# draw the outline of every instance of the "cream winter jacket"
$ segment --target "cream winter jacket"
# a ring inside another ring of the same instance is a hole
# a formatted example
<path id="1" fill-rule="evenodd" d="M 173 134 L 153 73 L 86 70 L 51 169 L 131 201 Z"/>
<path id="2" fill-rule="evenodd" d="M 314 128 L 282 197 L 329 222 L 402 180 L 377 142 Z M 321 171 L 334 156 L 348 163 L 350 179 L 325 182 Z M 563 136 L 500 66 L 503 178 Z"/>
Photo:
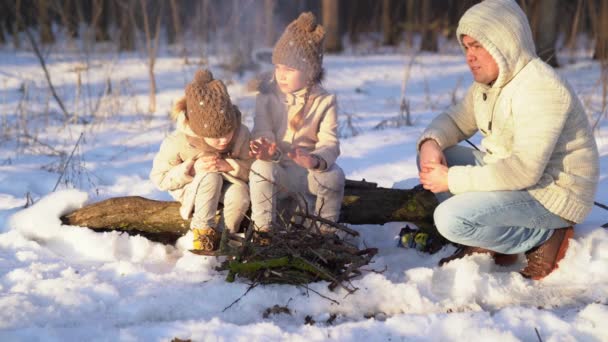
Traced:
<path id="1" fill-rule="evenodd" d="M 335 95 L 330 94 L 320 86 L 314 86 L 309 97 L 309 108 L 299 129 L 295 131 L 289 127 L 288 123 L 291 119 L 304 105 L 305 88 L 293 94 L 283 94 L 272 84 L 263 87 L 256 100 L 254 124 L 252 135 L 254 139 L 264 137 L 277 143 L 280 150 L 285 153 L 297 147 L 303 148 L 320 157 L 326 162 L 326 169 L 332 166 L 340 153 L 339 143 L 337 131 L 338 126 L 337 115 L 337 104 Z M 286 157 L 283 162 L 289 162 Z"/>
<path id="2" fill-rule="evenodd" d="M 535 55 L 535 48 L 527 19 L 517 4 L 511 0 L 486 0 L 470 9 L 460 20 L 457 33 L 460 42 L 462 35 L 467 35 L 478 41 L 492 56 L 499 66 L 499 76 L 492 86 L 476 83 L 469 88 L 462 102 L 435 118 L 419 140 L 418 144 L 429 137 L 436 140 L 442 149 L 452 146 L 480 131 L 483 136 L 482 145 L 486 150 L 484 166 L 452 166 L 448 172 L 448 184 L 450 192 L 454 194 L 479 191 L 526 190 L 550 211 L 570 221 L 581 222 L 591 210 L 597 188 L 599 172 L 598 151 L 581 102 L 565 80 Z"/>
<path id="3" fill-rule="evenodd" d="M 233 170 L 228 172 L 222 172 L 223 178 L 233 183 L 247 183 L 250 168 L 252 161 L 249 156 L 249 146 L 250 134 L 248 128 L 241 123 L 229 146 L 225 151 L 219 151 L 208 145 L 189 128 L 184 111 L 176 114 L 177 127 L 175 131 L 164 139 L 158 152 L 154 159 L 150 177 L 153 183 L 161 190 L 168 191 L 174 199 L 181 203 L 180 214 L 185 219 L 191 217 L 194 207 L 194 199 L 198 185 L 203 175 L 188 176 L 185 171 L 186 161 L 191 158 L 216 154 L 221 156 L 232 166 Z M 237 121 L 241 122 L 241 114 L 237 110 Z"/>

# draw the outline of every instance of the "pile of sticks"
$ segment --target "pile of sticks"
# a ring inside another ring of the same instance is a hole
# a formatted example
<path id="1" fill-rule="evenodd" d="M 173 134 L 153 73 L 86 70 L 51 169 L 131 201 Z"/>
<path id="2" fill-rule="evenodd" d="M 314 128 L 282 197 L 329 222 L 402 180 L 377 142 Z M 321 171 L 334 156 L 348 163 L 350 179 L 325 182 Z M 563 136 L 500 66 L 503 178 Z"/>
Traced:
<path id="1" fill-rule="evenodd" d="M 348 238 L 358 236 L 357 232 L 343 225 L 329 221 L 311 214 L 296 213 L 288 223 L 280 226 L 275 225 L 272 230 L 265 232 L 255 232 L 251 226 L 247 231 L 244 238 L 232 235 L 225 230 L 223 231 L 219 251 L 215 254 L 229 256 L 218 269 L 228 271 L 226 281 L 233 282 L 237 276 L 248 279 L 255 284 L 280 284 L 303 285 L 321 280 L 328 281 L 330 290 L 340 287 L 353 294 L 357 289 L 349 280 L 361 274 L 361 266 L 368 265 L 377 251 L 376 247 L 361 250 L 347 242 Z"/>

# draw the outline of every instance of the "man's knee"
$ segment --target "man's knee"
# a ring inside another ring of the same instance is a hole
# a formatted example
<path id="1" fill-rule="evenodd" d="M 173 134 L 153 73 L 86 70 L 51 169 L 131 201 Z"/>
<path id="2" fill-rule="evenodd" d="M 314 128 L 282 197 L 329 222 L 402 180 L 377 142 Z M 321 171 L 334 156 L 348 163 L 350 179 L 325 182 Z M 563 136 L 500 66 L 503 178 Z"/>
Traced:
<path id="1" fill-rule="evenodd" d="M 434 222 L 439 233 L 445 238 L 454 242 L 458 242 L 463 238 L 471 234 L 472 227 L 458 210 L 452 205 L 454 201 L 450 201 L 455 198 L 453 197 L 448 200 L 440 204 L 434 211 Z"/>

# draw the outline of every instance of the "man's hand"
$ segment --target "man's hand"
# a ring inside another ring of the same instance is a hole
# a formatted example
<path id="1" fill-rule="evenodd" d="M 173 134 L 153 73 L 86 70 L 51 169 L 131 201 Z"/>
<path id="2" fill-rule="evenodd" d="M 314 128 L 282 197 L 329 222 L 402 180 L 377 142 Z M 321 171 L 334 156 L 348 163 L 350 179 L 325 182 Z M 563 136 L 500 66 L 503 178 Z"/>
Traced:
<path id="1" fill-rule="evenodd" d="M 218 156 L 214 155 L 209 155 L 205 156 L 202 156 L 196 159 L 194 163 L 194 167 L 195 173 L 212 172 L 227 172 L 233 170 L 232 166 Z"/>
<path id="2" fill-rule="evenodd" d="M 420 181 L 424 188 L 434 193 L 439 193 L 449 191 L 448 182 L 448 167 L 442 164 L 434 162 L 428 162 L 425 164 L 421 164 L 421 170 L 419 174 Z"/>
<path id="3" fill-rule="evenodd" d="M 436 141 L 432 139 L 427 139 L 429 140 L 424 141 L 420 148 L 419 156 L 420 164 L 420 168 L 421 172 L 427 172 L 431 170 L 425 170 L 424 165 L 430 163 L 438 163 L 447 166 L 447 163 L 444 155 L 440 147 Z"/>
<path id="4" fill-rule="evenodd" d="M 320 160 L 312 155 L 306 150 L 301 148 L 296 148 L 292 151 L 288 152 L 288 157 L 292 159 L 296 164 L 307 169 L 317 169 L 320 165 Z"/>
<path id="5" fill-rule="evenodd" d="M 277 150 L 276 143 L 270 141 L 263 137 L 258 139 L 250 141 L 250 150 L 249 155 L 254 158 L 261 160 L 270 161 L 275 154 Z"/>

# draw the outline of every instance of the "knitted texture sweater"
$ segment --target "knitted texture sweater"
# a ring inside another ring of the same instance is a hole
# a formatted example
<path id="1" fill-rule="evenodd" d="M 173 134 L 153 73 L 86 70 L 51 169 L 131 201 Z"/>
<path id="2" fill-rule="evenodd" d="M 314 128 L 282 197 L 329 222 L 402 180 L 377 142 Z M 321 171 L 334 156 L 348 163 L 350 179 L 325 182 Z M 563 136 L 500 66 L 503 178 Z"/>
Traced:
<path id="1" fill-rule="evenodd" d="M 462 36 L 467 35 L 478 41 L 493 57 L 499 68 L 499 76 L 492 85 L 476 83 L 471 85 L 462 101 L 434 119 L 419 139 L 418 148 L 423 140 L 433 138 L 443 150 L 479 132 L 483 135 L 482 144 L 486 152 L 483 166 L 451 166 L 448 172 L 449 191 L 454 194 L 479 191 L 526 190 L 545 207 L 554 214 L 573 222 L 582 222 L 593 206 L 599 175 L 599 158 L 596 144 L 581 102 L 567 82 L 558 75 L 552 68 L 537 57 L 530 28 L 525 14 L 513 0 L 486 0 L 467 11 L 460 21 L 457 31 L 458 40 L 462 43 Z"/>

